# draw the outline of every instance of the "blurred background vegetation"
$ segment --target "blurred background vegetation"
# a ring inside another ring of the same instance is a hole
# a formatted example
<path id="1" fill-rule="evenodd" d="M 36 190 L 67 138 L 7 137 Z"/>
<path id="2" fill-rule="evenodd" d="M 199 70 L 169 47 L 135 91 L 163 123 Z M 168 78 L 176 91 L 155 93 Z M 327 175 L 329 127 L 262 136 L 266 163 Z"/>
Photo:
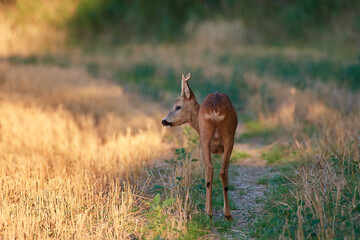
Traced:
<path id="1" fill-rule="evenodd" d="M 0 73 L 0 87 L 6 94 L 0 98 L 12 101 L 14 97 L 5 95 L 14 92 L 27 104 L 26 95 L 52 97 L 49 91 L 59 92 L 59 86 L 72 86 L 76 81 L 68 77 L 74 68 L 93 80 L 84 84 L 92 85 L 105 79 L 112 82 L 111 89 L 119 85 L 128 93 L 135 93 L 140 106 L 147 108 L 147 100 L 151 99 L 161 106 L 170 106 L 175 96 L 180 94 L 180 74 L 191 72 L 193 77 L 190 84 L 200 102 L 209 92 L 220 91 L 228 94 L 234 104 L 246 132 L 237 137 L 238 142 L 253 140 L 276 144 L 261 156 L 270 164 L 283 163 L 288 171 L 278 170 L 290 178 L 264 179 L 275 191 L 267 196 L 267 205 L 271 211 L 262 219 L 258 219 L 253 235 L 259 238 L 296 238 L 301 230 L 306 237 L 330 238 L 348 236 L 355 239 L 360 233 L 360 228 L 352 223 L 360 221 L 359 166 L 359 118 L 356 114 L 360 109 L 360 0 L 198 0 L 169 1 L 123 0 L 0 0 L 0 64 L 5 64 Z M 98 90 L 85 91 L 88 95 L 79 94 L 80 104 L 67 95 L 54 103 L 54 107 L 63 106 L 69 108 L 75 119 L 82 114 L 95 122 L 87 124 L 98 132 L 104 132 L 103 128 L 98 129 L 97 123 L 105 122 L 107 134 L 112 137 L 117 125 L 122 131 L 130 121 L 133 132 L 141 123 L 132 120 L 116 121 L 104 117 L 103 111 L 112 113 L 116 117 L 132 116 L 134 107 L 126 100 L 117 102 L 108 98 L 108 88 L 101 93 L 107 100 L 103 107 L 95 97 Z M 21 76 L 12 81 L 13 72 L 20 72 L 23 76 L 38 76 L 39 68 L 45 77 L 37 86 L 32 77 L 22 83 Z M 304 166 L 301 176 L 310 177 L 302 180 L 287 163 L 295 159 Z M 153 131 L 160 135 L 160 116 L 152 117 L 155 126 Z M 129 110 L 113 111 L 122 106 L 129 106 Z M 60 72 L 47 76 L 50 68 Z M 314 195 L 308 196 L 307 186 L 316 186 L 309 191 Z M 345 176 L 349 169 L 355 169 L 353 175 Z M 319 207 L 325 211 L 317 213 L 311 210 Z M 296 196 L 291 195 L 288 189 L 296 189 Z M 106 141 L 106 137 L 101 137 L 100 146 Z M 88 104 L 89 96 L 96 100 Z M 39 102 L 51 102 L 46 97 Z M 176 142 L 177 137 L 166 136 Z M 138 112 L 147 112 L 139 107 Z M 196 171 L 202 171 L 200 166 Z"/>
<path id="2" fill-rule="evenodd" d="M 328 41 L 347 43 L 355 43 L 359 37 L 360 27 L 360 17 L 358 13 L 360 9 L 360 1 L 352 0 L 345 1 L 337 0 L 256 0 L 252 1 L 242 0 L 237 1 L 231 0 L 200 0 L 194 1 L 186 0 L 182 1 L 178 0 L 173 1 L 163 0 L 150 1 L 142 0 L 131 1 L 123 0 L 92 0 L 54 1 L 48 2 L 40 0 L 29 1 L 21 0 L 0 0 L 1 8 L 13 8 L 17 9 L 16 20 L 18 24 L 26 22 L 43 22 L 60 27 L 66 27 L 69 32 L 69 38 L 81 41 L 89 41 L 89 36 L 93 39 L 100 39 L 107 35 L 110 42 L 115 44 L 133 41 L 140 42 L 158 42 L 181 41 L 185 39 L 187 27 L 198 24 L 207 20 L 221 19 L 232 20 L 240 20 L 248 31 L 257 37 L 249 37 L 249 41 L 259 41 L 270 44 L 283 44 L 291 42 L 301 44 Z"/>
<path id="3" fill-rule="evenodd" d="M 111 39 L 114 43 L 133 41 L 163 41 L 184 40 L 186 25 L 190 22 L 198 23 L 205 20 L 220 18 L 231 20 L 237 19 L 241 21 L 258 36 L 262 41 L 274 44 L 282 44 L 290 42 L 301 43 L 305 41 L 320 41 L 332 34 L 335 41 L 354 42 L 359 38 L 360 20 L 359 15 L 360 5 L 359 1 L 353 0 L 346 1 L 336 0 L 276 0 L 272 1 L 260 0 L 251 1 L 245 0 L 236 1 L 230 0 L 212 0 L 193 1 L 187 0 L 183 1 L 177 0 L 173 1 L 163 0 L 150 1 L 142 0 L 133 1 L 119 0 L 86 0 L 80 2 L 74 15 L 68 22 L 69 28 L 74 37 L 80 40 L 90 36 L 95 37 L 107 33 L 112 35 Z"/>
<path id="4" fill-rule="evenodd" d="M 360 5 L 359 1 L 353 0 L 346 1 L 336 0 L 299 0 L 285 1 L 277 0 L 271 1 L 261 0 L 251 1 L 245 0 L 235 1 L 231 0 L 197 1 L 180 1 L 158 0 L 149 2 L 145 0 L 132 1 L 110 0 L 86 0 L 80 2 L 74 15 L 68 23 L 69 28 L 74 37 L 80 40 L 90 36 L 95 37 L 105 33 L 111 33 L 111 39 L 114 43 L 133 41 L 166 41 L 183 40 L 186 26 L 189 22 L 199 22 L 220 17 L 229 20 L 237 19 L 243 22 L 248 28 L 253 30 L 265 42 L 276 44 L 282 44 L 292 42 L 300 43 L 311 41 L 321 41 L 328 36 L 334 34 L 334 41 L 354 42 L 359 38 L 357 34 L 360 30 L 360 20 L 359 15 Z"/>
<path id="5" fill-rule="evenodd" d="M 41 39 L 39 46 L 51 45 L 55 49 L 62 43 L 79 46 L 91 51 L 98 49 L 110 51 L 116 46 L 127 45 L 136 43 L 155 44 L 181 44 L 185 42 L 197 45 L 207 44 L 209 53 L 213 50 L 241 46 L 266 46 L 278 48 L 291 47 L 316 50 L 333 57 L 315 57 L 304 54 L 296 58 L 282 54 L 256 54 L 248 52 L 236 55 L 226 53 L 218 57 L 218 64 L 225 66 L 232 65 L 235 70 L 231 81 L 239 81 L 239 76 L 244 70 L 257 72 L 263 75 L 273 75 L 298 87 L 309 85 L 314 80 L 343 83 L 351 88 L 359 88 L 360 68 L 359 40 L 360 36 L 360 2 L 355 0 L 344 1 L 338 0 L 284 0 L 275 0 L 271 1 L 261 0 L 250 1 L 244 0 L 236 1 L 230 0 L 174 1 L 158 0 L 149 2 L 144 0 L 131 1 L 119 0 L 102 0 L 48 1 L 0 0 L 2 13 L 13 32 L 27 32 Z M 156 72 L 157 66 L 152 63 L 140 63 L 131 70 L 131 76 L 125 78 L 130 81 L 138 77 L 145 81 Z M 163 76 L 167 78 L 179 74 L 168 68 Z M 34 30 L 40 26 L 46 29 L 47 34 L 39 34 Z M 125 74 L 122 70 L 114 74 L 115 78 Z M 13 39 L 4 37 L 11 45 L 15 45 Z M 158 84 L 168 88 L 167 83 L 159 80 Z M 215 83 L 208 90 L 219 87 Z M 4 47 L 8 51 L 15 46 Z M 99 67 L 93 64 L 91 71 Z M 24 41 L 31 42 L 26 36 Z M 204 78 L 205 82 L 214 82 Z M 201 69 L 197 69 L 201 77 Z M 205 42 L 212 42 L 211 46 Z"/>

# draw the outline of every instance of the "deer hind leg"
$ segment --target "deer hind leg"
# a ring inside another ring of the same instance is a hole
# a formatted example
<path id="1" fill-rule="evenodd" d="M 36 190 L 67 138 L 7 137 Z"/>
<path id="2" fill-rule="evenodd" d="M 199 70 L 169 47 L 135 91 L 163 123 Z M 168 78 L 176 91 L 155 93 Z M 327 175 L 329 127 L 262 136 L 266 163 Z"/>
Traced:
<path id="1" fill-rule="evenodd" d="M 220 172 L 220 176 L 223 188 L 224 202 L 224 210 L 223 208 L 224 214 L 224 218 L 227 220 L 232 220 L 232 218 L 229 204 L 228 193 L 228 170 L 230 158 L 232 151 L 234 142 L 234 138 L 226 138 L 228 139 L 224 139 L 224 151 L 222 161 L 222 167 Z"/>
<path id="2" fill-rule="evenodd" d="M 214 124 L 210 122 L 204 121 L 203 123 L 199 124 L 200 130 L 200 140 L 202 148 L 204 164 L 205 166 L 205 177 L 206 197 L 206 201 L 205 206 L 206 214 L 212 217 L 213 213 L 212 208 L 212 190 L 213 174 L 214 168 L 211 159 L 211 139 L 215 129 L 215 125 Z"/>

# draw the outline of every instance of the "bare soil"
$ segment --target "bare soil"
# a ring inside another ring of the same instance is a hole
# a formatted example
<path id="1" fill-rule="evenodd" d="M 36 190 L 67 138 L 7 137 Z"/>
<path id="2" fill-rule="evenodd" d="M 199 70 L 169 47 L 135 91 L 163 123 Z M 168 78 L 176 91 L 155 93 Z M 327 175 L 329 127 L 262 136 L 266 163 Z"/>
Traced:
<path id="1" fill-rule="evenodd" d="M 236 208 L 231 210 L 234 222 L 229 233 L 221 234 L 216 230 L 212 234 L 207 237 L 207 239 L 251 239 L 249 235 L 249 231 L 253 223 L 253 221 L 261 212 L 263 208 L 261 202 L 257 200 L 263 197 L 267 187 L 258 183 L 260 179 L 269 176 L 271 174 L 271 167 L 267 166 L 265 161 L 260 157 L 262 152 L 268 147 L 258 143 L 237 143 L 234 147 L 234 152 L 243 152 L 249 154 L 250 157 L 232 162 L 229 167 L 229 183 L 234 186 L 234 189 L 229 190 L 230 199 L 234 202 Z M 214 215 L 215 220 L 220 219 L 224 216 L 220 208 Z"/>
<path id="2" fill-rule="evenodd" d="M 262 147 L 256 146 L 251 147 L 246 144 L 238 144 L 234 147 L 235 150 L 250 153 L 251 157 L 238 161 L 237 161 L 230 165 L 229 175 L 233 186 L 234 184 L 234 190 L 229 192 L 231 198 L 236 205 L 236 209 L 232 209 L 232 215 L 234 219 L 235 223 L 234 229 L 241 231 L 236 238 L 241 239 L 249 239 L 247 232 L 248 233 L 253 221 L 261 212 L 262 208 L 262 203 L 256 200 L 264 197 L 264 193 L 267 189 L 265 185 L 259 185 L 259 179 L 269 176 L 270 174 L 271 167 L 267 166 L 265 161 L 260 158 Z"/>

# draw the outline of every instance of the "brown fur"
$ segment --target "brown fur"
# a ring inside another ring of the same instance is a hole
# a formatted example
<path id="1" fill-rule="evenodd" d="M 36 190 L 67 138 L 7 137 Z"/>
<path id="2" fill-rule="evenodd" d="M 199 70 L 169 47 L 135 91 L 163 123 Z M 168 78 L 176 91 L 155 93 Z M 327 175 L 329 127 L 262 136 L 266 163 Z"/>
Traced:
<path id="1" fill-rule="evenodd" d="M 206 197 L 206 212 L 210 217 L 212 214 L 212 199 L 213 165 L 211 159 L 211 153 L 222 153 L 222 167 L 220 172 L 220 176 L 223 187 L 224 201 L 224 213 L 225 219 L 232 219 L 230 210 L 227 189 L 228 191 L 228 170 L 229 162 L 233 147 L 235 133 L 237 125 L 237 117 L 236 112 L 228 96 L 218 92 L 209 94 L 200 106 L 188 83 L 191 76 L 189 73 L 186 77 L 182 76 L 182 94 L 175 101 L 172 109 L 162 122 L 166 126 L 178 126 L 188 122 L 199 134 L 201 146 L 202 146 L 205 169 Z"/>

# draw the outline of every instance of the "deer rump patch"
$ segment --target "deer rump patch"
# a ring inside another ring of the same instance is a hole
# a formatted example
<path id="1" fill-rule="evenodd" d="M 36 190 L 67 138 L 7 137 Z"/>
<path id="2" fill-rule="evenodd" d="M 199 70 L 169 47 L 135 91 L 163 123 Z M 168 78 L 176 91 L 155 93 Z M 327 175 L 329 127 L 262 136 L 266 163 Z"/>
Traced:
<path id="1" fill-rule="evenodd" d="M 205 113 L 204 115 L 205 119 L 216 121 L 222 121 L 225 117 L 225 116 L 220 114 L 214 110 L 210 113 Z"/>

